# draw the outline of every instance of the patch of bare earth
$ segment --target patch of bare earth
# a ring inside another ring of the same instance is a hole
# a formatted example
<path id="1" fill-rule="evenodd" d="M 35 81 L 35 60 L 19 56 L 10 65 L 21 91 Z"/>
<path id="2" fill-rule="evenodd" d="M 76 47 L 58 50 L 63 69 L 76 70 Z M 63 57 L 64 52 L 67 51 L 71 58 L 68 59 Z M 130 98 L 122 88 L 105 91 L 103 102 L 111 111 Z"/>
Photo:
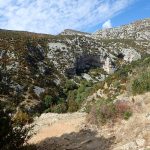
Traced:
<path id="1" fill-rule="evenodd" d="M 105 150 L 109 150 L 111 146 L 114 141 L 114 138 L 108 138 L 102 137 L 99 133 L 96 128 L 93 127 L 91 128 L 87 126 L 85 121 L 86 117 L 86 113 L 82 113 L 62 114 L 52 114 L 48 113 L 50 114 L 44 114 L 40 117 L 34 122 L 38 125 L 34 127 L 37 134 L 33 136 L 29 143 L 36 144 L 38 150 L 101 150 L 99 149 Z"/>
<path id="2" fill-rule="evenodd" d="M 46 114 L 42 114 L 39 118 L 35 119 L 35 124 L 37 124 L 34 129 L 37 134 L 33 136 L 29 143 L 35 143 L 38 150 L 149 150 L 150 148 L 150 93 L 145 94 L 136 96 L 129 96 L 121 95 L 116 99 L 128 101 L 131 105 L 133 110 L 133 116 L 128 120 L 119 120 L 115 123 L 106 125 L 99 128 L 92 125 L 87 124 L 86 119 L 86 113 L 78 113 L 80 112 L 69 114 L 71 113 L 65 114 L 52 114 L 50 113 Z"/>
<path id="3" fill-rule="evenodd" d="M 73 132 L 79 132 L 79 131 L 81 127 L 84 123 L 85 118 L 85 114 L 77 113 L 73 113 L 75 114 L 68 114 L 66 115 L 60 114 L 61 117 L 58 117 L 59 114 L 57 114 L 54 116 L 53 116 L 54 114 L 51 115 L 56 118 L 58 119 L 54 121 L 51 117 L 43 119 L 43 122 L 43 124 L 46 126 L 44 127 L 41 126 L 38 130 L 39 130 L 35 136 L 30 140 L 30 142 L 35 143 L 37 143 L 46 138 L 54 137 L 58 137 L 64 134 L 65 132 L 65 134 Z M 44 122 L 46 121 L 48 122 L 47 126 Z M 48 118 L 51 121 L 50 123 L 48 120 Z M 41 122 L 42 122 L 42 119 L 41 121 L 38 121 Z M 38 122 L 37 123 L 35 124 L 38 124 Z"/>

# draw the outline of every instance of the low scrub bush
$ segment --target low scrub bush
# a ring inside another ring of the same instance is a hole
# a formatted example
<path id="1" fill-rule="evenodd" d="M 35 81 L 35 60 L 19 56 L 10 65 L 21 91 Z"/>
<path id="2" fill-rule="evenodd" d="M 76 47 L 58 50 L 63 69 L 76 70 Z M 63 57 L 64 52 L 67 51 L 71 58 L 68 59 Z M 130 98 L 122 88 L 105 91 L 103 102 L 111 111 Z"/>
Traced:
<path id="1" fill-rule="evenodd" d="M 58 113 L 65 113 L 67 111 L 67 107 L 66 103 L 62 102 L 56 105 L 51 108 L 51 112 Z"/>
<path id="2" fill-rule="evenodd" d="M 141 74 L 134 80 L 133 79 L 132 87 L 132 91 L 133 95 L 139 94 L 143 94 L 142 93 L 150 91 L 150 71 L 146 71 L 148 72 L 145 72 Z"/>
<path id="3" fill-rule="evenodd" d="M 79 108 L 79 106 L 76 101 L 72 100 L 69 100 L 68 105 L 68 112 L 76 112 Z"/>
<path id="4" fill-rule="evenodd" d="M 15 124 L 19 124 L 24 125 L 28 123 L 31 123 L 33 120 L 27 113 L 20 110 L 15 114 L 15 117 L 14 115 L 13 120 Z"/>
<path id="5" fill-rule="evenodd" d="M 48 113 L 51 112 L 51 108 L 47 108 L 49 109 L 44 110 L 44 113 Z"/>
<path id="6" fill-rule="evenodd" d="M 124 114 L 124 119 L 127 120 L 132 116 L 132 112 L 130 111 L 125 111 Z"/>
<path id="7" fill-rule="evenodd" d="M 87 119 L 89 123 L 95 124 L 98 125 L 103 125 L 109 122 L 115 122 L 117 118 L 118 118 L 127 119 L 125 120 L 129 119 L 129 118 L 132 114 L 132 112 L 128 103 L 126 102 L 120 101 L 115 103 L 110 99 L 104 100 L 106 99 L 102 99 L 98 101 L 91 109 Z"/>
<path id="8" fill-rule="evenodd" d="M 115 103 L 116 110 L 117 114 L 117 116 L 126 119 L 124 120 L 128 120 L 132 115 L 132 111 L 128 103 L 129 102 L 123 101 L 119 101 Z"/>
<path id="9" fill-rule="evenodd" d="M 119 113 L 117 114 L 122 114 L 126 112 L 126 111 L 130 109 L 130 108 L 127 102 L 125 101 L 119 101 L 115 103 L 115 107 L 117 112 Z"/>
<path id="10" fill-rule="evenodd" d="M 115 117 L 116 112 L 115 107 L 112 102 L 108 102 L 109 100 L 102 99 L 100 100 L 92 107 L 87 119 L 89 123 L 90 123 L 98 125 L 102 125 L 111 120 Z"/>
<path id="11" fill-rule="evenodd" d="M 115 107 L 113 103 L 110 103 L 106 104 L 102 104 L 98 110 L 97 108 L 97 114 L 99 118 L 98 117 L 99 121 L 99 122 L 104 123 L 105 123 L 109 120 L 114 120 L 114 119 L 116 115 L 116 111 Z"/>

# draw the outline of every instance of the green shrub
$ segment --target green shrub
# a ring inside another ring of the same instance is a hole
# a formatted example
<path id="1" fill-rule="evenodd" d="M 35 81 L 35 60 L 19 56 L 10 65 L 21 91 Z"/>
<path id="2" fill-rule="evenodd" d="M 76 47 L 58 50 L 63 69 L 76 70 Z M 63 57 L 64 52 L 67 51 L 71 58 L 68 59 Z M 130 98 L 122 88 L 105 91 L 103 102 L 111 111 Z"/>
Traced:
<path id="1" fill-rule="evenodd" d="M 67 98 L 68 108 L 69 110 L 67 111 L 73 111 L 73 112 L 78 110 L 80 107 L 80 106 L 82 103 L 90 93 L 90 89 L 92 88 L 91 85 L 92 87 L 92 83 L 85 80 L 82 80 L 80 83 L 80 87 L 79 85 L 77 89 L 77 86 L 75 90 L 73 87 L 73 90 L 69 90 L 67 93 Z M 73 107 L 73 104 L 75 104 L 75 107 Z"/>
<path id="2" fill-rule="evenodd" d="M 127 120 L 132 116 L 132 112 L 131 111 L 127 111 L 125 112 L 124 113 L 124 119 Z"/>
<path id="3" fill-rule="evenodd" d="M 67 112 L 67 107 L 66 103 L 62 102 L 58 104 L 53 106 L 51 109 L 51 112 L 58 113 L 63 113 Z"/>
<path id="4" fill-rule="evenodd" d="M 93 124 L 100 125 L 101 125 L 105 124 L 109 122 L 113 122 L 118 118 L 126 119 L 127 120 L 132 115 L 132 111 L 131 111 L 130 107 L 127 102 L 121 101 L 114 103 L 112 99 L 108 98 L 109 99 L 101 99 L 92 107 L 88 116 L 88 121 Z"/>
<path id="5" fill-rule="evenodd" d="M 48 109 L 44 110 L 44 113 L 48 113 L 51 112 L 51 108 L 46 108 Z"/>
<path id="6" fill-rule="evenodd" d="M 76 101 L 72 100 L 71 99 L 68 103 L 68 112 L 76 112 L 77 111 L 79 107 Z"/>
<path id="7" fill-rule="evenodd" d="M 82 84 L 82 86 L 81 84 L 77 91 L 79 93 L 85 92 L 84 91 L 86 87 L 85 86 L 85 85 Z"/>
<path id="8" fill-rule="evenodd" d="M 114 88 L 119 89 L 121 88 L 120 82 L 118 80 L 114 82 L 113 85 Z"/>
<path id="9" fill-rule="evenodd" d="M 141 74 L 133 81 L 132 86 L 132 91 L 133 95 L 139 94 L 143 94 L 142 93 L 150 91 L 150 72 L 145 72 Z"/>
<path id="10" fill-rule="evenodd" d="M 15 124 L 19 124 L 24 125 L 28 123 L 31 123 L 33 120 L 27 113 L 20 110 L 15 114 L 15 117 L 14 115 L 13 120 Z"/>
<path id="11" fill-rule="evenodd" d="M 25 127 L 25 126 L 21 124 L 17 124 L 12 120 L 8 110 L 4 110 L 5 106 L 4 108 L 0 103 L 0 149 L 3 150 L 19 150 L 24 147 L 23 146 L 29 139 L 31 136 L 32 135 L 28 133 L 31 131 L 32 127 Z"/>
<path id="12" fill-rule="evenodd" d="M 46 107 L 47 108 L 48 108 L 52 105 L 53 101 L 52 97 L 50 95 L 46 95 L 44 99 L 44 103 Z"/>
<path id="13" fill-rule="evenodd" d="M 77 85 L 74 81 L 70 80 L 67 80 L 64 87 L 64 93 L 68 93 L 68 91 L 72 90 L 77 89 Z"/>

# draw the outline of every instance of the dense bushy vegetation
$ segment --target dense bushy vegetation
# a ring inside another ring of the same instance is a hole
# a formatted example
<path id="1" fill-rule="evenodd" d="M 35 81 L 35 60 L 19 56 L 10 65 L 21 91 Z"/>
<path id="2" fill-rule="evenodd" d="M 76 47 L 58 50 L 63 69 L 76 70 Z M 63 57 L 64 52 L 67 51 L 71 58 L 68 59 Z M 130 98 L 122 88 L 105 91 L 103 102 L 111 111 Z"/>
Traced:
<path id="1" fill-rule="evenodd" d="M 87 96 L 88 96 L 88 93 L 92 85 L 92 83 L 87 81 L 82 81 L 78 86 L 78 88 L 70 90 L 69 89 L 67 98 L 68 106 L 68 111 L 73 112 L 78 110 Z"/>
<path id="2" fill-rule="evenodd" d="M 90 112 L 88 117 L 88 121 L 93 124 L 100 125 L 102 125 L 106 123 L 110 122 L 110 123 L 115 121 L 115 120 L 119 118 L 128 120 L 129 118 L 132 114 L 131 108 L 130 107 L 127 102 L 122 102 L 122 101 L 114 103 L 112 99 L 99 99 L 101 100 L 97 100 L 96 104 L 93 105 Z"/>
<path id="3" fill-rule="evenodd" d="M 142 93 L 150 91 L 150 70 L 148 71 L 147 71 L 139 75 L 137 76 L 139 77 L 136 77 L 136 80 L 135 78 L 132 84 L 132 92 L 134 95 L 137 94 L 142 94 Z"/>
<path id="4" fill-rule="evenodd" d="M 24 122 L 22 119 L 21 122 L 12 119 L 12 112 L 10 110 L 6 110 L 6 108 L 1 102 L 0 104 L 0 149 L 3 150 L 8 150 L 12 149 L 13 150 L 19 150 L 23 149 L 23 146 L 31 136 L 32 135 L 28 133 L 31 131 L 32 127 L 30 126 L 31 127 L 23 126 L 26 124 L 22 124 L 22 120 Z"/>
<path id="5" fill-rule="evenodd" d="M 64 86 L 63 95 L 65 97 L 54 97 L 54 98 L 49 95 L 46 95 L 44 99 L 45 112 L 49 112 L 64 113 L 68 111 L 70 112 L 74 112 L 78 110 L 87 96 L 88 96 L 88 90 L 89 92 L 92 85 L 92 83 L 85 80 L 78 84 L 76 83 L 72 80 L 66 80 L 66 82 Z"/>

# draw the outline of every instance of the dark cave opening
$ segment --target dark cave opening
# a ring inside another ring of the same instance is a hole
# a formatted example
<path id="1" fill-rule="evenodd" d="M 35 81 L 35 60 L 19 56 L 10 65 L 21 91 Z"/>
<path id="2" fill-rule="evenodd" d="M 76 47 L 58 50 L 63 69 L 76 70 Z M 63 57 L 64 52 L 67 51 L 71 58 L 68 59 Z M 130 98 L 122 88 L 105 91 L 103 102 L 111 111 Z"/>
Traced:
<path id="1" fill-rule="evenodd" d="M 75 75 L 81 75 L 83 73 L 87 73 L 90 69 L 100 67 L 102 66 L 102 64 L 100 60 L 100 56 L 99 55 L 87 54 L 83 54 L 83 55 L 76 57 L 76 59 L 74 63 L 74 67 L 66 69 L 66 71 L 65 72 L 68 77 L 71 77 Z"/>

